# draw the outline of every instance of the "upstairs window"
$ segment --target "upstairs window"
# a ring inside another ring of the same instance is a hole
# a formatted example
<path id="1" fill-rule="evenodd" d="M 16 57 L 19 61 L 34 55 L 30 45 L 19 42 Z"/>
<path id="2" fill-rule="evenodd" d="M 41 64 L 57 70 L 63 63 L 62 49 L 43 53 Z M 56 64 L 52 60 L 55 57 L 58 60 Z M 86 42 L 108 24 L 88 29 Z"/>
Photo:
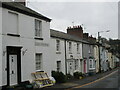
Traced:
<path id="1" fill-rule="evenodd" d="M 72 44 L 73 43 L 69 42 L 69 53 L 73 52 L 72 51 Z"/>
<path id="2" fill-rule="evenodd" d="M 41 23 L 43 23 L 39 20 L 36 20 L 35 18 L 35 36 L 38 37 L 42 37 L 42 27 Z"/>
<path id="3" fill-rule="evenodd" d="M 56 40 L 56 51 L 60 51 L 60 40 Z"/>
<path id="4" fill-rule="evenodd" d="M 13 34 L 18 34 L 18 14 L 17 14 L 13 12 L 8 12 L 8 33 Z"/>
<path id="5" fill-rule="evenodd" d="M 79 53 L 79 44 L 77 42 L 77 53 Z"/>

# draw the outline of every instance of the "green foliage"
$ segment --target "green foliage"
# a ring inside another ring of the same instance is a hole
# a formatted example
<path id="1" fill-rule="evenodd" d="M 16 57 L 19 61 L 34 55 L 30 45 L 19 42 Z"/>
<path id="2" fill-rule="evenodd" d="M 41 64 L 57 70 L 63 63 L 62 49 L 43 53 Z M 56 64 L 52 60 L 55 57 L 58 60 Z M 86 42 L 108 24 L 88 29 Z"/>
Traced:
<path id="1" fill-rule="evenodd" d="M 71 74 L 67 74 L 66 76 L 67 80 L 73 79 L 73 76 Z"/>
<path id="2" fill-rule="evenodd" d="M 62 72 L 56 71 L 52 71 L 51 74 L 52 72 L 52 77 L 54 77 L 57 83 L 62 83 L 66 82 L 66 77 Z"/>
<path id="3" fill-rule="evenodd" d="M 74 78 L 79 79 L 81 75 L 83 78 L 83 76 L 82 72 L 74 72 L 73 76 L 74 74 Z"/>

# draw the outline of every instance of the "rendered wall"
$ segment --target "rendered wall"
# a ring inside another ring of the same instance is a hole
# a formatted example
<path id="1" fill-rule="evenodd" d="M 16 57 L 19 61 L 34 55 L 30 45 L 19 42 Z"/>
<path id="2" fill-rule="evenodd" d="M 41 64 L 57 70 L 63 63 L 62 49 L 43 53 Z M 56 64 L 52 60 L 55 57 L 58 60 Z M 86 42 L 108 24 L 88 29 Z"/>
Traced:
<path id="1" fill-rule="evenodd" d="M 35 37 L 34 32 L 35 34 L 35 27 L 34 20 L 37 18 L 32 17 L 16 12 L 12 11 L 13 12 L 18 14 L 18 34 L 21 36 L 19 37 L 8 36 L 7 34 L 9 30 L 10 24 L 8 22 L 9 18 L 8 15 L 8 11 L 10 11 L 12 10 L 3 9 L 3 40 L 3 46 L 2 44 L 3 51 L 6 51 L 6 46 L 22 46 L 23 48 L 21 50 L 21 73 L 22 81 L 30 80 L 31 78 L 31 73 L 36 71 L 35 68 L 35 54 L 38 53 L 42 53 L 43 55 L 42 63 L 43 65 L 42 67 L 44 71 L 48 72 L 49 76 L 51 71 L 51 70 L 49 62 L 51 62 L 50 56 L 50 43 L 49 45 L 50 39 L 50 30 L 49 32 L 50 27 L 49 22 L 47 22 L 43 20 L 41 20 L 42 22 L 42 36 L 43 40 L 38 40 L 34 39 Z M 5 69 L 6 67 L 6 52 L 5 55 L 3 57 L 3 72 L 2 70 L 3 78 L 3 85 L 6 85 L 7 81 L 6 79 L 7 75 L 7 73 Z M 25 52 L 23 55 L 24 50 Z"/>
<path id="2" fill-rule="evenodd" d="M 0 5 L 0 86 L 2 86 L 2 13 L 1 2 Z"/>

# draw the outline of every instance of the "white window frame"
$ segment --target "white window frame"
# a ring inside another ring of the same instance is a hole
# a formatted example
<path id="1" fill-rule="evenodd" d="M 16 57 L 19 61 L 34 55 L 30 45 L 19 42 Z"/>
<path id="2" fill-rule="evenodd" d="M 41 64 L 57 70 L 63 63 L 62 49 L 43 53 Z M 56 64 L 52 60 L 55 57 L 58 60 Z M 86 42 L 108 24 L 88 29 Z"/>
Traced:
<path id="1" fill-rule="evenodd" d="M 57 71 L 59 71 L 60 73 L 61 69 L 61 61 L 57 61 Z"/>
<path id="2" fill-rule="evenodd" d="M 35 37 L 42 37 L 42 21 L 37 19 L 35 19 Z"/>
<path id="3" fill-rule="evenodd" d="M 17 16 L 17 29 L 15 33 L 9 32 L 12 34 L 18 34 L 19 32 L 19 17 L 18 13 L 12 11 L 8 11 L 8 15 L 9 16 L 9 14 L 12 14 Z M 8 17 L 8 18 L 9 18 L 9 17 Z"/>
<path id="4" fill-rule="evenodd" d="M 79 55 L 80 51 L 80 46 L 79 48 L 80 44 L 78 42 L 77 44 L 77 52 Z"/>
<path id="5" fill-rule="evenodd" d="M 56 51 L 59 52 L 60 52 L 60 40 L 56 40 Z"/>
<path id="6" fill-rule="evenodd" d="M 78 65 L 79 61 L 77 58 L 75 61 L 75 70 L 78 70 L 79 63 Z"/>
<path id="7" fill-rule="evenodd" d="M 36 70 L 42 70 L 42 53 L 36 53 L 35 56 L 35 62 Z"/>

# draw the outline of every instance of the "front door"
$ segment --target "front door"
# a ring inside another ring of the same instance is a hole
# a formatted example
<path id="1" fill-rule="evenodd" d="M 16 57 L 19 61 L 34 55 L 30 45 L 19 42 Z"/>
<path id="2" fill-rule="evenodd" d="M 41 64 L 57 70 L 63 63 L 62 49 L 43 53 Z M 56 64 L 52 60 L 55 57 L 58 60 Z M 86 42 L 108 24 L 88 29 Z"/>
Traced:
<path id="1" fill-rule="evenodd" d="M 84 60 L 84 73 L 86 73 L 86 60 Z"/>
<path id="2" fill-rule="evenodd" d="M 68 64 L 68 73 L 72 75 L 73 75 L 74 69 L 74 62 L 73 61 L 69 61 Z"/>
<path id="3" fill-rule="evenodd" d="M 21 47 L 19 47 L 7 46 L 7 86 L 11 86 L 14 85 L 22 83 L 21 82 Z"/>
<path id="4" fill-rule="evenodd" d="M 10 78 L 9 76 L 10 80 L 10 87 L 12 85 L 16 85 L 17 83 L 17 77 L 18 79 L 17 74 L 18 74 L 17 71 L 17 55 L 11 55 L 10 53 L 9 58 L 9 68 L 10 66 L 9 70 L 9 74 Z"/>

